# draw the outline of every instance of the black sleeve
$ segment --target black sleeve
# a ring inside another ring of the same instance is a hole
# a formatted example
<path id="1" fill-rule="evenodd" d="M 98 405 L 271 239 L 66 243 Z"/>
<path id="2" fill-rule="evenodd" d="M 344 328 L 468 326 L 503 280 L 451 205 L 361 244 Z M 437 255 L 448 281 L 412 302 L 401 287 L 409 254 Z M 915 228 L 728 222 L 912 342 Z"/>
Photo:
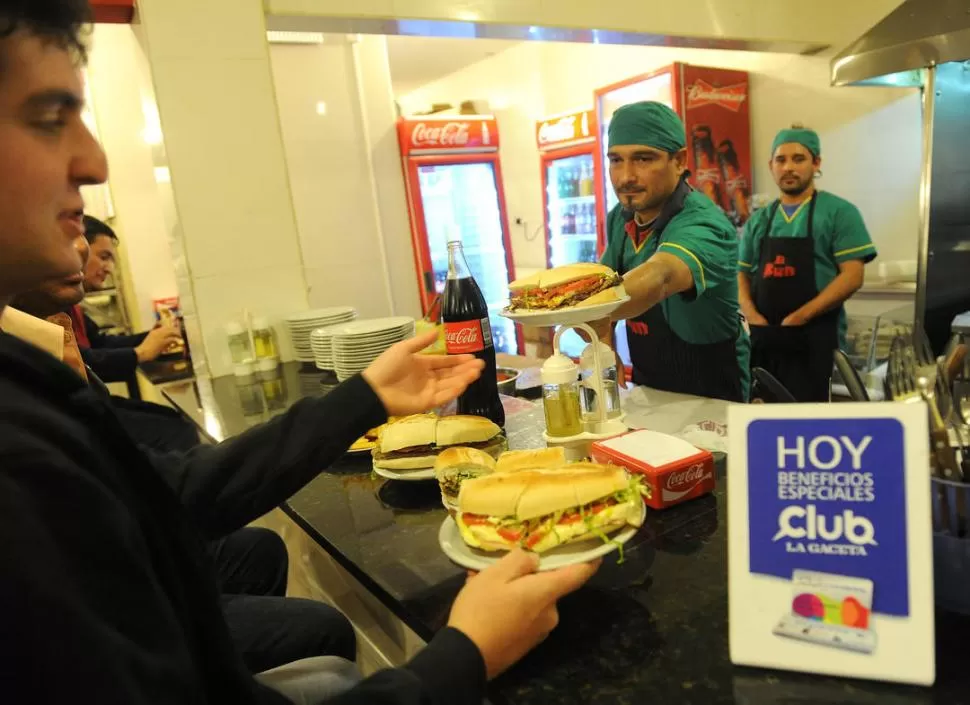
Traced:
<path id="1" fill-rule="evenodd" d="M 141 344 L 147 336 L 148 332 L 141 333 L 130 335 L 108 335 L 101 333 L 100 329 L 96 323 L 88 316 L 84 314 L 84 320 L 85 332 L 89 340 L 92 349 L 103 349 L 134 348 Z"/>
<path id="2" fill-rule="evenodd" d="M 202 445 L 183 455 L 149 453 L 155 465 L 179 496 L 207 537 L 219 537 L 237 529 L 279 505 L 344 454 L 351 444 L 367 430 L 384 422 L 388 418 L 379 398 L 362 377 L 358 375 L 343 383 L 324 397 L 303 399 L 285 413 L 232 439 L 215 446 Z"/>
<path id="3" fill-rule="evenodd" d="M 133 347 L 123 348 L 92 348 L 81 350 L 82 358 L 87 366 L 105 383 L 124 382 L 131 378 L 135 373 L 138 364 L 137 356 Z"/>
<path id="4" fill-rule="evenodd" d="M 427 647 L 403 668 L 380 671 L 363 681 L 345 694 L 326 701 L 326 705 L 482 705 L 486 695 L 486 669 L 478 648 L 460 631 L 447 627 L 437 634 Z"/>

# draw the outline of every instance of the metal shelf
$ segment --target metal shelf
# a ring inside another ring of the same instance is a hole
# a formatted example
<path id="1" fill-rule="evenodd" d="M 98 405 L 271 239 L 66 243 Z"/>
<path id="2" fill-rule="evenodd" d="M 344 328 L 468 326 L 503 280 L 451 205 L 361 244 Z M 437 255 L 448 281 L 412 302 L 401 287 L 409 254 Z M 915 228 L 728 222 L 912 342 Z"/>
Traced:
<path id="1" fill-rule="evenodd" d="M 550 208 L 552 208 L 553 204 L 558 204 L 561 206 L 566 206 L 570 205 L 588 203 L 595 200 L 595 195 L 589 195 L 585 196 L 580 196 L 564 198 L 556 197 L 549 197 Z"/>

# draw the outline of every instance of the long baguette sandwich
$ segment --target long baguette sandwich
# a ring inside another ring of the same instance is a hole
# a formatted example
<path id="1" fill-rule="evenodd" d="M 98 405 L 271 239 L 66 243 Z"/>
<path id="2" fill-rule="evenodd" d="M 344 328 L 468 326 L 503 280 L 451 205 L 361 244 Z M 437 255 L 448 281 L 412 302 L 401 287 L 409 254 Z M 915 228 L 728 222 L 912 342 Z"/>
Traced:
<path id="1" fill-rule="evenodd" d="M 620 298 L 621 292 L 617 287 L 622 284 L 622 278 L 612 269 L 604 265 L 593 263 L 581 263 L 556 267 L 510 282 L 510 310 L 548 310 L 579 306 L 589 306 L 616 300 Z"/>
<path id="2" fill-rule="evenodd" d="M 372 452 L 374 466 L 391 470 L 419 470 L 433 468 L 440 452 L 451 446 L 463 445 L 479 449 L 496 457 L 505 447 L 506 442 L 500 427 L 484 417 L 463 415 L 439 417 L 429 414 L 404 417 L 383 427 L 380 432 L 376 446 Z"/>
<path id="3" fill-rule="evenodd" d="M 486 551 L 507 551 L 519 546 L 540 553 L 558 546 L 596 537 L 608 541 L 608 535 L 627 525 L 639 526 L 642 520 L 644 507 L 641 495 L 646 491 L 638 478 L 629 476 L 624 469 L 615 466 L 587 464 L 578 469 L 562 468 L 552 471 L 523 471 L 515 473 L 497 473 L 464 482 L 461 486 L 455 520 L 465 544 Z"/>

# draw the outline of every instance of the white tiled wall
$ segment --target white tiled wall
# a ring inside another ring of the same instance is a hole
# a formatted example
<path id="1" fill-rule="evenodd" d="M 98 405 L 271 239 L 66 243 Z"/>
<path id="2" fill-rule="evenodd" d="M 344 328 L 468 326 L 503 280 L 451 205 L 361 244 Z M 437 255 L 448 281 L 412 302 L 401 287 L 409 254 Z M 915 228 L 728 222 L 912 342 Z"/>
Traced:
<path id="1" fill-rule="evenodd" d="M 130 26 L 124 25 L 96 25 L 87 72 L 91 90 L 92 108 L 97 117 L 100 137 L 108 158 L 112 198 L 116 216 L 113 226 L 121 238 L 125 256 L 125 272 L 133 293 L 128 302 L 134 325 L 150 326 L 153 319 L 152 300 L 176 295 L 178 291 L 165 216 L 164 198 L 153 176 L 153 146 L 146 137 L 154 137 L 146 131 L 146 119 L 143 107 L 154 102 L 147 60 Z"/>
<path id="2" fill-rule="evenodd" d="M 143 45 L 150 58 L 175 206 L 167 215 L 178 217 L 171 228 L 176 254 L 184 252 L 184 262 L 178 263 L 180 292 L 189 286 L 198 318 L 186 321 L 190 336 L 201 336 L 210 374 L 221 375 L 230 371 L 224 332 L 225 323 L 241 317 L 244 311 L 267 316 L 278 325 L 282 315 L 307 308 L 307 293 L 272 80 L 262 4 L 259 0 L 142 0 L 138 8 Z M 285 336 L 280 335 L 284 360 L 291 356 Z"/>
<path id="3" fill-rule="evenodd" d="M 419 315 L 416 282 L 411 257 L 410 233 L 394 127 L 393 106 L 383 38 L 365 38 L 361 41 L 339 35 L 328 35 L 320 45 L 271 45 L 272 64 L 291 184 L 311 306 L 356 305 L 361 316 Z"/>

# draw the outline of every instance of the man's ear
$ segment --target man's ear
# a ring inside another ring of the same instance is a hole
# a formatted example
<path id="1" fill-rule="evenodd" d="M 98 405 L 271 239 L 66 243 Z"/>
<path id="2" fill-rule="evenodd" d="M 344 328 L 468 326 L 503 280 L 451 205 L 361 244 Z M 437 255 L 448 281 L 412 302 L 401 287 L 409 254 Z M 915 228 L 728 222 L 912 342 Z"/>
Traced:
<path id="1" fill-rule="evenodd" d="M 686 147 L 670 155 L 677 168 L 678 174 L 679 174 L 686 170 L 688 165 L 687 156 L 687 151 Z"/>

